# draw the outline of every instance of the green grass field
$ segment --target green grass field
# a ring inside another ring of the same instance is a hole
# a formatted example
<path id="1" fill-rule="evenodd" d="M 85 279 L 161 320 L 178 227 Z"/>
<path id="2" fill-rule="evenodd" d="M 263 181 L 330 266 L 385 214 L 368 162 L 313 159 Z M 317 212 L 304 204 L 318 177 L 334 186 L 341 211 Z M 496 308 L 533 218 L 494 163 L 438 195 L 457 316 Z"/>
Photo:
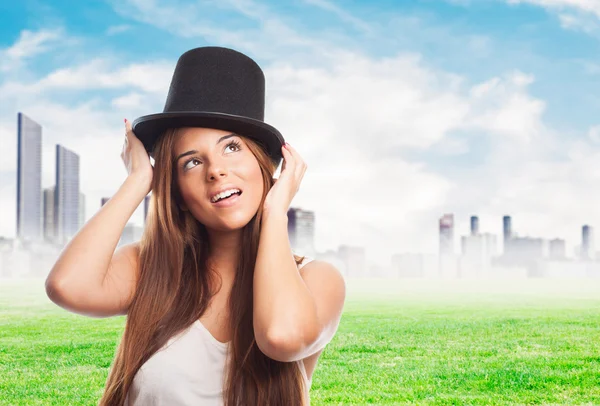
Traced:
<path id="1" fill-rule="evenodd" d="M 456 281 L 429 282 L 416 280 L 382 281 L 347 281 L 348 293 L 344 314 L 337 334 L 323 353 L 312 380 L 311 405 L 403 405 L 407 404 L 456 405 L 552 404 L 569 405 L 600 404 L 600 286 L 600 281 L 566 283 L 562 282 L 526 281 L 502 284 L 489 283 L 484 287 L 475 287 Z M 109 368 L 124 325 L 125 317 L 95 319 L 69 313 L 50 302 L 45 296 L 42 279 L 19 282 L 0 281 L 0 405 L 95 405 L 100 398 Z"/>

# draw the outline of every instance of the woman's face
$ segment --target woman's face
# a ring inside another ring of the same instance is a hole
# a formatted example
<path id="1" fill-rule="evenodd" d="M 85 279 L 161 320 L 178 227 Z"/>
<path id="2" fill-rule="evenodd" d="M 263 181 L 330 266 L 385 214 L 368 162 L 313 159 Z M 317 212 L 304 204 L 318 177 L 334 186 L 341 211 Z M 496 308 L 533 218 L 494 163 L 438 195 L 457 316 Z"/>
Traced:
<path id="1" fill-rule="evenodd" d="M 197 127 L 179 128 L 175 146 L 175 163 L 177 184 L 183 200 L 182 208 L 189 210 L 196 219 L 210 229 L 225 231 L 244 227 L 258 211 L 263 193 L 263 179 L 258 161 L 247 146 L 243 138 L 228 131 Z M 211 197 L 219 191 L 232 188 L 236 188 L 242 191 L 242 195 L 229 197 L 238 199 L 233 205 L 221 206 L 211 203 Z"/>

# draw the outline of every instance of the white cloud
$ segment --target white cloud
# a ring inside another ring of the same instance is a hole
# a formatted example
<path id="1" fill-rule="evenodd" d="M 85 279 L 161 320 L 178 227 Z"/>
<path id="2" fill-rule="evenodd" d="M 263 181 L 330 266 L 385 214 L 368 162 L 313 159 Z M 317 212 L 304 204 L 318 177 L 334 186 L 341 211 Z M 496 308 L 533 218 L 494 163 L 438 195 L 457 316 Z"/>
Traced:
<path id="1" fill-rule="evenodd" d="M 52 45 L 61 40 L 63 36 L 63 31 L 60 27 L 56 29 L 45 29 L 35 32 L 28 30 L 21 31 L 18 39 L 12 46 L 0 50 L 0 71 L 4 72 L 20 68 L 25 60 L 48 51 Z"/>
<path id="2" fill-rule="evenodd" d="M 600 21 L 595 15 L 589 14 L 585 14 L 581 12 L 579 13 L 565 13 L 559 14 L 559 20 L 562 28 L 569 29 L 577 31 L 581 31 L 587 34 L 594 36 L 599 36 L 600 30 Z"/>
<path id="3" fill-rule="evenodd" d="M 474 102 L 472 107 L 476 112 L 468 122 L 468 124 L 498 135 L 512 137 L 518 142 L 530 142 L 538 135 L 544 133 L 541 117 L 545 107 L 545 103 L 528 95 L 525 88 L 533 81 L 533 77 L 519 72 L 514 72 L 506 76 L 504 80 L 496 77 L 489 80 L 472 88 L 470 92 Z"/>
<path id="4" fill-rule="evenodd" d="M 600 220 L 593 207 L 600 197 L 592 190 L 600 172 L 596 128 L 590 129 L 590 139 L 576 142 L 561 138 L 544 123 L 545 103 L 528 92 L 534 76 L 518 71 L 504 73 L 478 83 L 470 83 L 469 79 L 431 67 L 417 54 L 398 53 L 386 58 L 375 58 L 337 48 L 322 38 L 299 35 L 267 11 L 259 15 L 250 7 L 253 3 L 233 1 L 225 4 L 260 22 L 261 28 L 247 31 L 227 30 L 201 17 L 199 6 L 178 10 L 152 4 L 129 4 L 133 9 L 121 9 L 122 14 L 156 25 L 183 38 L 203 36 L 265 58 L 263 66 L 267 79 L 267 102 L 266 121 L 276 126 L 307 161 L 308 169 L 293 206 L 316 211 L 316 241 L 318 250 L 334 249 L 342 243 L 366 246 L 369 259 L 377 258 L 385 264 L 393 252 L 437 250 L 437 220 L 442 213 L 451 211 L 457 214 L 457 235 L 461 234 L 470 214 L 480 214 L 483 231 L 499 232 L 502 214 L 512 214 L 518 232 L 567 238 L 574 243 L 581 224 Z M 44 126 L 44 187 L 53 182 L 53 144 L 61 143 L 80 154 L 82 165 L 82 189 L 86 195 L 88 219 L 99 207 L 100 198 L 114 193 L 126 175 L 119 156 L 122 143 L 122 119 L 161 111 L 175 62 L 156 61 L 143 64 L 120 62 L 99 55 L 84 64 L 70 65 L 30 82 L 14 82 L 1 84 L 0 102 L 15 106 L 15 112 L 0 118 L 0 137 L 12 137 L 16 112 L 22 110 Z M 80 103 L 66 106 L 54 96 L 66 90 L 83 91 Z M 0 208 L 14 207 L 14 196 L 3 187 Z M 119 94 L 95 99 L 93 89 L 112 89 Z M 0 235 L 13 235 L 14 224 L 2 221 Z M 0 168 L 0 172 L 14 170 L 14 163 Z M 434 162 L 443 157 L 445 164 Z"/>
<path id="5" fill-rule="evenodd" d="M 303 0 L 304 3 L 312 5 L 322 9 L 333 13 L 338 16 L 341 20 L 349 23 L 356 28 L 364 33 L 368 35 L 372 35 L 373 31 L 371 25 L 360 19 L 356 17 L 347 11 L 333 3 L 329 1 L 325 0 Z"/>
<path id="6" fill-rule="evenodd" d="M 600 1 L 596 0 L 507 0 L 508 4 L 531 4 L 540 6 L 558 14 L 559 21 L 562 28 L 585 32 L 586 33 L 600 38 Z"/>
<path id="7" fill-rule="evenodd" d="M 38 81 L 22 83 L 17 81 L 6 82 L 0 86 L 0 92 L 6 97 L 13 96 L 34 95 L 46 92 L 72 90 L 78 91 L 104 89 L 134 89 L 150 93 L 163 93 L 167 90 L 175 63 L 158 61 L 151 63 L 133 63 L 125 65 L 109 58 L 97 58 L 83 64 L 59 69 L 50 73 Z"/>
<path id="8" fill-rule="evenodd" d="M 593 14 L 600 18 L 600 2 L 597 0 L 507 0 L 509 4 L 516 4 L 527 3 L 537 5 L 551 9 L 556 10 L 572 9 Z"/>
<path id="9" fill-rule="evenodd" d="M 112 106 L 119 109 L 130 110 L 135 109 L 144 104 L 147 96 L 141 93 L 136 92 L 132 92 L 122 96 L 116 98 L 111 101 Z"/>
<path id="10" fill-rule="evenodd" d="M 297 33 L 285 18 L 275 14 L 265 5 L 251 0 L 228 0 L 214 4 L 171 2 L 142 2 L 135 0 L 130 0 L 114 4 L 115 11 L 123 17 L 154 26 L 166 32 L 185 39 L 198 38 L 215 45 L 228 46 L 248 53 L 254 57 L 269 60 L 280 58 L 284 55 L 298 61 L 306 61 L 306 54 L 301 54 L 300 50 L 310 50 L 310 57 L 319 58 L 328 54 L 329 50 L 324 40 L 317 35 L 311 36 Z M 234 28 L 215 22 L 214 13 L 224 8 L 231 10 L 243 17 L 253 20 L 253 23 Z"/>

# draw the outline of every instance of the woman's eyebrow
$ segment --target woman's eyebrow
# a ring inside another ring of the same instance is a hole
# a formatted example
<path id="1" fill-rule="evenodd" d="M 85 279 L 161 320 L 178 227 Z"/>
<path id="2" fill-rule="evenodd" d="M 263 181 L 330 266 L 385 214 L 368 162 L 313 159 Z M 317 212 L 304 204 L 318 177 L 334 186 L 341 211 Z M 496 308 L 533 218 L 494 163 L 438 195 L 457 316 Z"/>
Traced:
<path id="1" fill-rule="evenodd" d="M 176 158 L 175 162 L 178 162 L 180 158 L 199 152 L 196 150 L 190 150 L 181 154 Z M 217 145 L 224 140 L 238 135 L 239 134 L 234 133 L 230 133 L 230 134 L 223 136 L 216 142 L 216 146 Z"/>

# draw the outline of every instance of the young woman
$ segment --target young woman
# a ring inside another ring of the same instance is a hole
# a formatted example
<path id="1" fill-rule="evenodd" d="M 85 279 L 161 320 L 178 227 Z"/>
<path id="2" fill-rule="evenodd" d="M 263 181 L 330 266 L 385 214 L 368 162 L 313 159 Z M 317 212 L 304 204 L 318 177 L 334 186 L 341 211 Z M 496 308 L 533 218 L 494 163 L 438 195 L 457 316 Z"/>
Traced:
<path id="1" fill-rule="evenodd" d="M 264 77 L 255 62 L 241 53 L 226 48 L 204 47 L 185 52 L 177 63 L 164 112 L 125 122 L 126 132 L 122 156 L 129 175 L 116 194 L 106 203 L 66 246 L 46 281 L 48 295 L 55 303 L 71 311 L 97 317 L 127 315 L 124 332 L 99 405 L 230 405 L 310 405 L 309 391 L 318 358 L 337 331 L 345 298 L 345 282 L 339 271 L 329 263 L 293 254 L 287 232 L 287 212 L 307 167 L 298 152 L 286 143 L 277 130 L 262 121 L 264 106 Z M 151 190 L 152 194 L 142 241 L 114 249 L 130 216 Z M 282 158 L 282 170 L 278 179 L 272 178 Z"/>

